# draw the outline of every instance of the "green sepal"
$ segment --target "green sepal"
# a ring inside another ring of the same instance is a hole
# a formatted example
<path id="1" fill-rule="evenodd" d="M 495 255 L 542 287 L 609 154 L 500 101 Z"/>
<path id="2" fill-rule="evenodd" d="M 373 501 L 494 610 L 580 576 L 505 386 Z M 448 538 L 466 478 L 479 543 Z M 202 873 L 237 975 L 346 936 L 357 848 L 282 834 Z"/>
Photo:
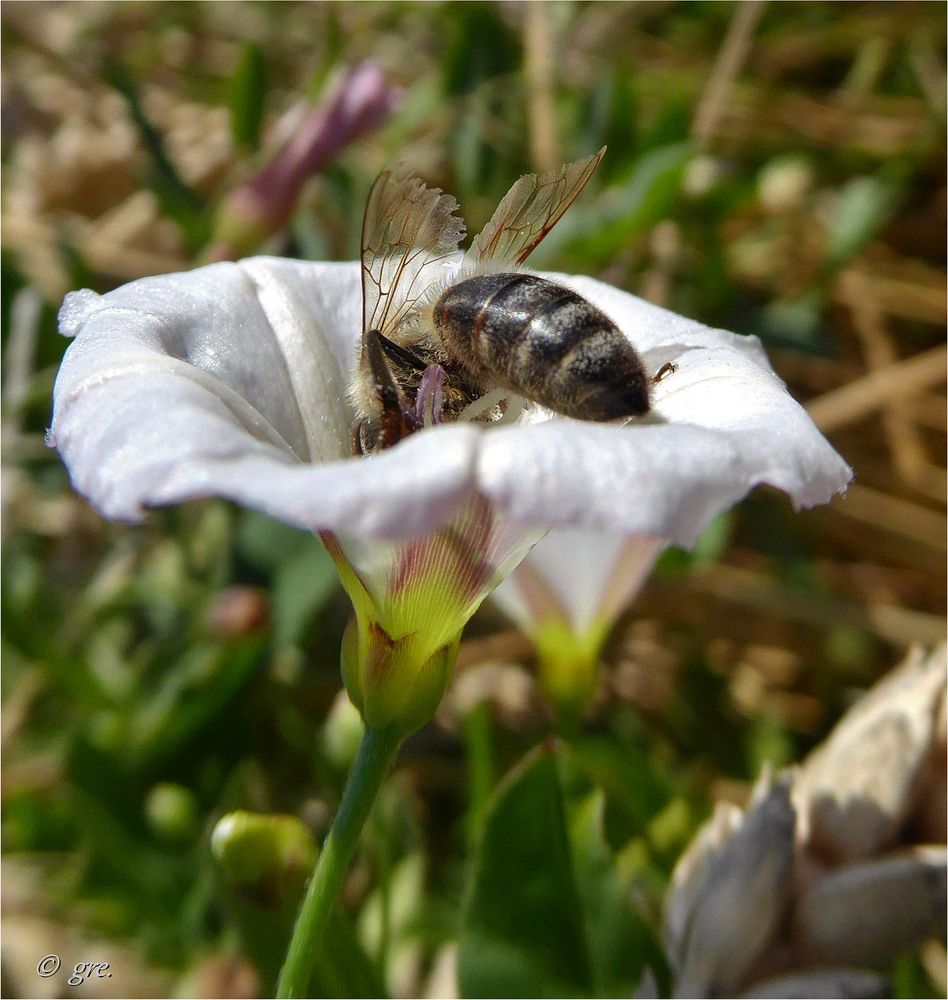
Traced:
<path id="1" fill-rule="evenodd" d="M 544 694 L 560 715 L 578 718 L 588 706 L 596 690 L 600 654 L 608 632 L 608 622 L 594 622 L 580 634 L 569 623 L 558 617 L 550 617 L 539 626 L 532 637 L 537 655 L 538 681 Z"/>
<path id="2" fill-rule="evenodd" d="M 359 710 L 367 727 L 380 730 L 394 729 L 406 736 L 430 721 L 440 702 L 452 674 L 460 640 L 460 631 L 449 643 L 432 650 L 429 637 L 419 631 L 394 639 L 376 622 L 358 614 L 350 620 L 343 637 L 341 655 L 342 678 L 351 701 Z"/>

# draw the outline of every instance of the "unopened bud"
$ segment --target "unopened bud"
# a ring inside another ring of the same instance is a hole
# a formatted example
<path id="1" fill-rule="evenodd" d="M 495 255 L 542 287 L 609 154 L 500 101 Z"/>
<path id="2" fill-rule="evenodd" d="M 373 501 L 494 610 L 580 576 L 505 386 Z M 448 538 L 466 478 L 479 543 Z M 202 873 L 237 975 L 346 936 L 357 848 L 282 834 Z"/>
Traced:
<path id="1" fill-rule="evenodd" d="M 332 704 L 323 729 L 324 747 L 327 757 L 339 768 L 349 768 L 355 759 L 363 736 L 364 726 L 358 710 L 351 702 L 345 690 L 340 690 Z"/>
<path id="2" fill-rule="evenodd" d="M 231 883 L 237 887 L 250 891 L 258 901 L 273 907 L 296 895 L 314 867 L 317 852 L 311 833 L 298 817 L 289 815 L 272 815 L 238 811 L 223 816 L 216 825 L 211 838 L 212 853 Z"/>
<path id="3" fill-rule="evenodd" d="M 757 191 L 762 207 L 768 212 L 776 214 L 787 212 L 799 207 L 813 183 L 813 169 L 807 161 L 795 156 L 776 158 L 764 166 L 758 178 Z"/>
<path id="4" fill-rule="evenodd" d="M 187 840 L 195 834 L 198 826 L 198 810 L 194 795 L 190 790 L 180 785 L 168 783 L 162 783 L 153 787 L 149 793 L 145 803 L 145 814 L 151 828 L 162 837 L 171 840 Z"/>
<path id="5" fill-rule="evenodd" d="M 344 75 L 327 98 L 309 112 L 290 141 L 259 174 L 230 194 L 221 205 L 216 218 L 212 244 L 204 256 L 209 260 L 233 259 L 253 251 L 263 240 L 280 229 L 290 216 L 305 182 L 315 173 L 326 166 L 345 147 L 386 120 L 397 102 L 399 94 L 386 80 L 379 65 L 367 60 Z"/>

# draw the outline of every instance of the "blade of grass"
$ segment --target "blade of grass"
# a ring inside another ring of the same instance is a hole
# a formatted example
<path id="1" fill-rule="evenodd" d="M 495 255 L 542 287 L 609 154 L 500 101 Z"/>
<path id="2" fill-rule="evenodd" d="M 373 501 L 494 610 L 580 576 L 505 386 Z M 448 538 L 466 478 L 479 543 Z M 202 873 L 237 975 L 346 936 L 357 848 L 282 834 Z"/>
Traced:
<path id="1" fill-rule="evenodd" d="M 157 195 L 163 211 L 182 228 L 190 249 L 196 249 L 205 242 L 209 233 L 209 220 L 203 200 L 180 176 L 167 153 L 163 139 L 146 114 L 135 80 L 126 68 L 113 59 L 106 59 L 101 67 L 102 76 L 125 100 L 141 141 L 150 159 L 151 168 L 143 181 Z"/>

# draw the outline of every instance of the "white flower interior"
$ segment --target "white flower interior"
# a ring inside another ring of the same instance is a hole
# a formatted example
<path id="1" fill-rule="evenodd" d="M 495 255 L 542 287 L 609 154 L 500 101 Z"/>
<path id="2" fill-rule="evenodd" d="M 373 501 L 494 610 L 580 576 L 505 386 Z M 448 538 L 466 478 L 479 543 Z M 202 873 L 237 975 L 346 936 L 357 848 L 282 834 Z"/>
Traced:
<path id="1" fill-rule="evenodd" d="M 60 450 L 76 485 L 107 517 L 140 521 L 146 508 L 209 495 L 223 496 L 307 529 L 397 540 L 431 532 L 458 515 L 473 496 L 484 497 L 513 525 L 544 529 L 566 526 L 666 538 L 689 546 L 711 517 L 763 482 L 788 492 L 797 507 L 826 502 L 849 481 L 850 471 L 773 374 L 756 339 L 708 329 L 592 279 L 548 275 L 573 288 L 610 316 L 631 339 L 650 372 L 673 360 L 678 369 L 654 388 L 654 419 L 625 426 L 567 420 L 531 406 L 515 424 L 456 423 L 429 428 L 370 458 L 351 458 L 353 410 L 345 390 L 359 350 L 361 318 L 360 266 L 258 258 L 136 281 L 101 297 L 85 291 L 68 297 L 61 313 L 62 332 L 75 336 L 57 379 L 50 441 Z"/>

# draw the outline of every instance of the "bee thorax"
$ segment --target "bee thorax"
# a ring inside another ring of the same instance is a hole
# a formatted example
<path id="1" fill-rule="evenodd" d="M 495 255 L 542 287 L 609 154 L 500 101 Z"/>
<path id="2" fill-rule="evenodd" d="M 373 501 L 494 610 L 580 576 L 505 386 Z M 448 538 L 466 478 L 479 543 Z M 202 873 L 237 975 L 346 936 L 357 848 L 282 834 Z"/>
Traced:
<path id="1" fill-rule="evenodd" d="M 644 414 L 649 408 L 649 380 L 636 350 L 606 315 L 572 290 L 531 274 L 499 273 L 471 277 L 446 290 L 434 305 L 433 322 L 447 352 L 480 383 L 505 387 L 562 414 L 580 419 L 605 420 Z"/>

